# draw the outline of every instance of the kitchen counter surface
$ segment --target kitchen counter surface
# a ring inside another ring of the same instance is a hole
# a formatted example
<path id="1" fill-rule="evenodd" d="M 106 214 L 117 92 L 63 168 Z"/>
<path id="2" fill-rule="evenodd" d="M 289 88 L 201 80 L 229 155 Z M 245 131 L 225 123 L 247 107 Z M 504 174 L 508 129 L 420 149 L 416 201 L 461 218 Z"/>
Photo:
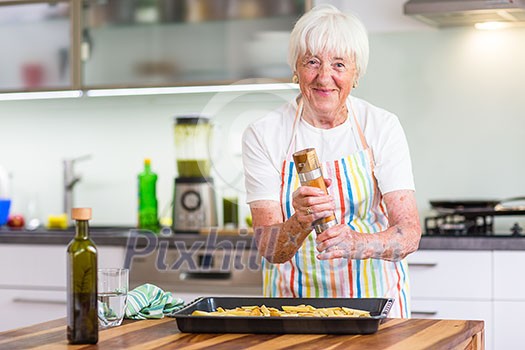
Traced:
<path id="1" fill-rule="evenodd" d="M 471 237 L 423 236 L 421 240 L 419 249 L 424 250 L 517 250 L 515 251 L 525 250 L 525 236 L 508 236 L 501 235 L 497 236 L 490 236 L 486 237 L 478 236 Z"/>
<path id="2" fill-rule="evenodd" d="M 373 349 L 424 349 L 435 348 L 484 350 L 484 321 L 412 319 L 387 319 L 379 328 L 378 333 L 367 335 L 289 334 L 284 335 L 274 334 L 211 334 L 180 333 L 176 325 L 176 319 L 165 318 L 160 320 L 125 321 L 121 326 L 100 331 L 98 345 L 85 345 L 67 346 L 65 319 L 61 319 L 0 333 L 0 349 L 21 349 L 37 347 L 41 349 L 158 349 L 162 348 L 193 349 L 314 349 L 325 348 L 358 349 L 362 350 Z"/>
<path id="3" fill-rule="evenodd" d="M 146 232 L 133 229 L 118 228 L 114 229 L 108 228 L 100 229 L 94 228 L 91 232 L 91 236 L 97 245 L 130 246 L 138 248 L 154 243 L 158 243 L 164 241 L 168 243 L 170 247 L 176 247 L 182 244 L 188 247 L 195 245 L 220 245 L 220 241 L 230 242 L 233 246 L 247 249 L 256 248 L 251 234 L 227 235 L 181 234 L 161 235 L 157 236 Z M 423 235 L 418 249 L 426 250 L 525 250 L 525 236 L 516 237 L 500 235 L 484 237 L 459 237 L 427 236 Z M 74 235 L 73 231 L 51 231 L 43 230 L 37 231 L 15 230 L 9 230 L 5 228 L 0 228 L 0 244 L 36 244 L 67 245 Z"/>
<path id="4" fill-rule="evenodd" d="M 90 230 L 90 236 L 97 245 L 122 246 L 131 246 L 141 248 L 153 244 L 161 242 L 168 242 L 170 247 L 177 247 L 181 242 L 187 247 L 203 244 L 207 245 L 218 244 L 224 241 L 232 243 L 235 247 L 238 244 L 247 249 L 251 248 L 252 240 L 252 235 L 243 232 L 239 235 L 209 234 L 184 233 L 164 235 L 156 235 L 150 232 L 133 229 L 118 228 L 114 229 L 106 228 L 102 229 L 98 228 L 94 228 Z M 19 230 L 0 228 L 0 244 L 35 244 L 66 245 L 71 241 L 74 236 L 74 231 L 70 230 L 39 230 L 35 231 Z"/>

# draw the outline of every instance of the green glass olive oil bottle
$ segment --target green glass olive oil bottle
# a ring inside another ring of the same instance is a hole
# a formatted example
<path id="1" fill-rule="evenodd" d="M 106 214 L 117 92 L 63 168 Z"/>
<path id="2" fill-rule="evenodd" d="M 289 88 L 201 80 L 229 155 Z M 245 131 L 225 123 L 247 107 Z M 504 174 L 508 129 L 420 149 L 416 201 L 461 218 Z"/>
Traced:
<path id="1" fill-rule="evenodd" d="M 97 292 L 97 249 L 94 243 L 89 236 L 89 225 L 88 223 L 91 218 L 91 208 L 73 208 L 71 214 L 72 219 L 76 221 L 76 232 L 75 236 L 68 246 L 67 251 L 67 339 L 70 344 L 96 344 L 98 340 Z"/>

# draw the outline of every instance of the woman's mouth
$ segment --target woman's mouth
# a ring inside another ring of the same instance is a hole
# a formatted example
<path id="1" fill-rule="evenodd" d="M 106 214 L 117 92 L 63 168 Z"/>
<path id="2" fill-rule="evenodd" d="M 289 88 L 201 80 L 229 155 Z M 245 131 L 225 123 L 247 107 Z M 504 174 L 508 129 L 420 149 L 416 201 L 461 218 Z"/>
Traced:
<path id="1" fill-rule="evenodd" d="M 318 94 L 322 96 L 327 96 L 331 94 L 334 90 L 332 89 L 316 88 L 312 89 Z"/>

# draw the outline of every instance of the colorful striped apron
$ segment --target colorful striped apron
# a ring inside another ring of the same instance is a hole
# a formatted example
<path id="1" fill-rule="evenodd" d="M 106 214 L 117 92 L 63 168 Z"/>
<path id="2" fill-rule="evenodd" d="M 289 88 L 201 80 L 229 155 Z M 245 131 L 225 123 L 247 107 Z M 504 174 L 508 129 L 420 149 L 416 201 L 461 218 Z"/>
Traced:
<path id="1" fill-rule="evenodd" d="M 271 264 L 263 258 L 263 273 L 264 295 L 268 297 L 348 297 L 352 298 L 379 297 L 395 298 L 389 317 L 410 318 L 408 269 L 406 261 L 391 262 L 377 259 L 351 260 L 344 258 L 328 260 L 320 260 L 316 258 L 317 253 L 315 240 L 317 235 L 313 229 L 291 261 L 280 264 Z M 374 165 L 373 156 L 355 116 L 351 103 L 347 103 L 353 115 L 351 119 L 354 137 L 360 141 L 360 151 L 340 159 L 323 162 L 323 174 L 333 180 L 329 190 L 336 202 L 336 215 L 339 223 L 348 224 L 354 231 L 372 234 L 385 230 L 389 225 L 385 207 L 373 173 Z M 283 162 L 281 174 L 281 205 L 284 219 L 293 216 L 292 193 L 301 185 L 291 156 L 295 150 L 296 129 L 302 110 L 302 103 L 300 103 L 295 117 L 292 136 L 286 158 Z"/>

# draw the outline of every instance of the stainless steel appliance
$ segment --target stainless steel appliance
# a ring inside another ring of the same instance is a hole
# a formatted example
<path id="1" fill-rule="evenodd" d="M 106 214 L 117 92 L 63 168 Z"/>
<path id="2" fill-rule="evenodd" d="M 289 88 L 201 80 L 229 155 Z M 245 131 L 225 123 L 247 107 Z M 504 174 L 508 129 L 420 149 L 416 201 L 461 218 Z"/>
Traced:
<path id="1" fill-rule="evenodd" d="M 175 247 L 165 250 L 159 249 L 146 256 L 135 257 L 131 263 L 130 276 L 130 287 L 133 288 L 144 283 L 152 283 L 167 291 L 173 292 L 174 296 L 182 298 L 187 302 L 201 296 L 218 296 L 222 295 L 235 296 L 262 296 L 262 275 L 260 263 L 261 259 L 256 249 L 224 249 L 220 243 L 214 249 L 202 247 L 196 250 L 186 247 Z"/>
<path id="2" fill-rule="evenodd" d="M 452 236 L 481 236 L 502 235 L 509 234 L 513 236 L 518 236 L 522 234 L 523 230 L 519 222 L 515 222 L 509 227 L 507 232 L 495 232 L 495 219 L 499 217 L 525 216 L 525 205 L 518 202 L 525 200 L 523 196 L 501 200 L 483 199 L 431 200 L 430 203 L 436 214 L 425 218 L 425 235 Z"/>
<path id="3" fill-rule="evenodd" d="M 478 23 L 495 22 L 502 22 L 510 25 L 521 24 L 525 22 L 525 0 L 409 0 L 404 5 L 404 13 L 428 24 L 439 27 L 468 26 Z"/>
<path id="4" fill-rule="evenodd" d="M 212 135 L 212 128 L 209 118 L 199 115 L 176 116 L 174 130 L 176 158 L 178 176 L 174 181 L 174 193 L 172 219 L 174 232 L 198 232 L 201 228 L 217 226 L 216 197 L 212 178 L 210 174 L 211 163 L 210 154 Z"/>

